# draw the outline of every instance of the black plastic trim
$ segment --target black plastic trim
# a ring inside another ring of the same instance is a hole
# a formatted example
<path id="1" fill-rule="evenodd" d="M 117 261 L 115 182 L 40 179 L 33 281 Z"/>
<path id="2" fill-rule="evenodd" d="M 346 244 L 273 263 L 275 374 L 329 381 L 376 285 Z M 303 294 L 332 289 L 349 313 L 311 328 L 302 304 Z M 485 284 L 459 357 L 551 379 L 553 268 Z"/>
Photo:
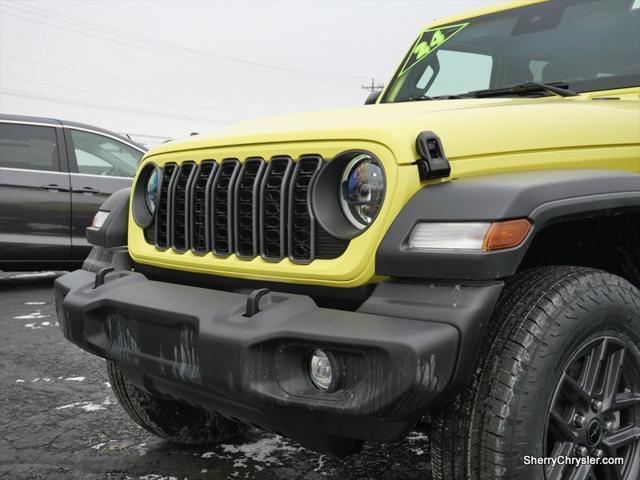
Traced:
<path id="1" fill-rule="evenodd" d="M 324 164 L 323 158 L 319 155 L 302 155 L 298 160 L 292 175 L 289 191 L 288 214 L 288 248 L 289 258 L 293 263 L 304 264 L 309 264 L 315 259 L 315 233 L 316 223 L 310 206 L 311 200 L 311 186 L 315 177 Z M 301 172 L 305 165 L 315 161 L 316 163 L 315 170 L 308 176 L 308 172 Z M 307 255 L 302 255 L 296 253 L 304 242 L 308 242 Z M 299 176 L 307 184 L 303 186 L 297 184 Z M 308 222 L 308 229 L 301 226 L 303 222 Z M 307 229 L 308 240 L 303 239 L 305 231 Z M 299 195 L 304 195 L 306 200 L 300 200 Z M 307 212 L 301 212 L 300 208 L 306 208 Z M 302 237 L 296 237 L 296 233 L 302 234 Z M 295 209 L 297 201 L 299 209 Z"/>
<path id="2" fill-rule="evenodd" d="M 249 157 L 243 162 L 236 182 L 234 186 L 235 208 L 233 210 L 235 217 L 234 225 L 235 251 L 236 256 L 241 259 L 250 260 L 256 257 L 259 251 L 259 222 L 261 181 L 265 168 L 265 160 L 261 157 Z M 247 203 L 241 197 L 245 191 L 250 193 L 251 198 L 249 207 L 250 212 L 241 212 Z M 242 214 L 250 216 L 250 227 L 241 225 Z M 251 180 L 251 185 L 245 185 L 244 182 L 250 174 L 254 176 Z M 257 170 L 252 173 L 248 170 L 257 164 Z M 244 238 L 248 232 L 251 239 Z"/>
<path id="3" fill-rule="evenodd" d="M 98 210 L 109 212 L 109 215 L 100 228 L 87 227 L 85 231 L 88 242 L 93 245 L 108 248 L 120 246 L 127 244 L 129 205 L 131 188 L 125 188 L 115 192 L 104 201 Z"/>
<path id="4" fill-rule="evenodd" d="M 174 251 L 178 253 L 183 253 L 190 249 L 190 245 L 191 209 L 192 205 L 190 201 L 192 183 L 197 170 L 197 166 L 194 161 L 187 161 L 180 164 L 178 171 L 173 182 L 171 193 L 172 202 L 171 219 L 172 219 L 171 238 L 171 245 Z M 182 237 L 183 244 L 178 244 L 179 239 L 178 234 Z M 182 203 L 182 212 L 178 211 L 179 203 Z M 184 189 L 179 195 L 178 188 Z M 184 187 L 179 186 L 184 180 Z M 182 215 L 182 221 L 177 220 Z"/>
<path id="5" fill-rule="evenodd" d="M 234 250 L 233 227 L 233 215 L 234 187 L 240 167 L 240 161 L 236 158 L 226 158 L 220 164 L 215 175 L 211 189 L 212 190 L 211 199 L 212 222 L 211 227 L 211 249 L 214 255 L 221 257 L 227 257 L 232 254 Z M 222 239 L 219 234 L 217 226 L 217 221 L 219 215 L 226 215 L 227 233 L 225 241 L 227 244 L 226 248 L 222 248 L 219 244 Z M 222 189 L 222 195 L 226 195 L 226 213 L 219 210 L 217 198 L 218 189 Z M 225 180 L 227 184 L 221 188 L 220 184 L 222 175 L 226 174 L 227 165 L 233 165 L 233 169 Z"/>
<path id="6" fill-rule="evenodd" d="M 484 326 L 486 310 L 491 310 L 500 285 L 461 287 L 438 285 L 424 302 L 406 301 L 408 286 L 400 285 L 373 295 L 371 302 L 357 312 L 320 308 L 308 297 L 274 292 L 263 297 L 259 311 L 250 317 L 245 316 L 248 294 L 219 291 L 148 280 L 141 273 L 119 270 L 106 274 L 104 283 L 92 290 L 96 273 L 78 270 L 55 280 L 56 306 L 65 337 L 90 353 L 119 362 L 138 387 L 282 433 L 316 450 L 344 455 L 344 440 L 396 441 L 406 435 L 431 406 L 439 405 L 452 383 L 461 352 L 461 329 L 440 319 L 453 317 L 468 325 Z M 319 347 L 343 364 L 340 388 L 330 392 L 318 391 L 310 381 L 307 368 L 309 351 Z"/>
<path id="7" fill-rule="evenodd" d="M 139 227 L 145 229 L 149 227 L 153 222 L 155 217 L 155 212 L 157 209 L 157 203 L 154 212 L 150 211 L 146 201 L 146 187 L 150 177 L 155 172 L 157 172 L 158 178 L 158 191 L 159 191 L 163 176 L 163 170 L 153 163 L 147 163 L 137 176 L 136 181 L 134 186 L 132 212 L 134 220 Z"/>
<path id="8" fill-rule="evenodd" d="M 425 186 L 414 195 L 394 221 L 378 248 L 376 255 L 376 273 L 382 275 L 441 279 L 486 280 L 505 278 L 514 275 L 536 233 L 551 223 L 566 221 L 580 217 L 613 214 L 622 210 L 640 208 L 640 174 L 613 170 L 585 170 L 532 171 L 467 178 Z M 418 222 L 488 222 L 528 217 L 533 222 L 533 229 L 524 243 L 516 248 L 489 252 L 479 251 L 421 251 L 408 249 L 407 241 L 412 230 Z"/>
<path id="9" fill-rule="evenodd" d="M 260 189 L 260 198 L 262 202 L 262 207 L 260 210 L 259 233 L 260 254 L 263 259 L 270 261 L 279 262 L 286 256 L 288 232 L 287 228 L 288 224 L 288 191 L 291 175 L 295 167 L 293 160 L 288 156 L 273 156 L 268 164 Z M 275 164 L 286 162 L 286 166 L 281 178 L 280 184 L 277 188 L 279 189 L 279 210 L 278 214 L 279 218 L 279 227 L 277 232 L 279 237 L 279 255 L 269 255 L 266 245 L 267 241 L 266 237 L 271 229 L 273 228 L 266 224 L 266 217 L 270 215 L 267 209 L 267 189 L 275 191 L 276 187 L 269 185 Z"/>
<path id="10" fill-rule="evenodd" d="M 416 143 L 416 149 L 421 158 L 416 163 L 418 168 L 421 181 L 437 178 L 449 177 L 451 170 L 451 166 L 444 152 L 444 147 L 440 138 L 434 132 L 428 131 L 424 131 L 417 136 Z"/>
<path id="11" fill-rule="evenodd" d="M 173 163 L 166 163 L 162 169 L 163 174 L 160 179 L 158 196 L 157 198 L 155 218 L 155 245 L 157 249 L 165 250 L 169 248 L 171 243 L 172 215 L 171 213 L 173 208 L 171 191 L 176 176 L 179 169 L 177 164 Z M 168 176 L 167 172 L 169 169 L 171 173 Z M 163 227 L 165 232 L 160 232 Z M 164 227 L 161 225 L 164 221 Z M 165 213 L 161 214 L 164 209 Z"/>
<path id="12" fill-rule="evenodd" d="M 197 255 L 204 255 L 210 252 L 211 248 L 211 188 L 218 166 L 216 160 L 208 159 L 201 162 L 198 166 L 191 189 L 191 195 L 189 202 L 194 210 L 191 215 L 190 242 L 191 251 Z M 196 211 L 197 205 L 196 193 L 200 182 L 205 179 L 203 176 L 203 169 L 211 168 L 207 175 L 206 180 L 204 187 L 204 210 L 202 214 Z M 196 243 L 198 242 L 196 230 L 203 229 L 205 241 L 204 249 L 197 248 Z M 197 222 L 200 216 L 202 216 L 203 226 L 198 226 Z"/>
<path id="13" fill-rule="evenodd" d="M 172 270 L 138 263 L 134 263 L 134 269 L 152 280 L 219 290 L 232 291 L 236 290 L 249 291 L 261 288 L 267 288 L 272 291 L 304 295 L 310 296 L 320 306 L 350 310 L 355 310 L 367 299 L 373 290 L 375 285 L 371 284 L 348 288 L 332 287 L 320 285 L 313 285 L 277 282 L 273 281 L 252 280 L 241 278 L 226 277 L 207 273 L 197 273 L 179 270 Z"/>

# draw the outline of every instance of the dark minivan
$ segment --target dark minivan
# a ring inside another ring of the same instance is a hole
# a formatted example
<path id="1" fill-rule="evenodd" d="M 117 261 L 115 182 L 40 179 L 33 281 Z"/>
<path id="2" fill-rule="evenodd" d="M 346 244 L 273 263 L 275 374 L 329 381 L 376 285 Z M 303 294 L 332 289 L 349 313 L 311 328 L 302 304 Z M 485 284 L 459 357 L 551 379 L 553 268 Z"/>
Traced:
<path id="1" fill-rule="evenodd" d="M 94 215 L 101 203 L 115 191 L 130 186 L 138 163 L 146 151 L 145 147 L 121 135 L 99 128 L 83 124 L 44 118 L 0 114 L 0 270 L 68 269 L 79 265 L 91 249 L 85 238 L 85 228 L 91 224 Z"/>

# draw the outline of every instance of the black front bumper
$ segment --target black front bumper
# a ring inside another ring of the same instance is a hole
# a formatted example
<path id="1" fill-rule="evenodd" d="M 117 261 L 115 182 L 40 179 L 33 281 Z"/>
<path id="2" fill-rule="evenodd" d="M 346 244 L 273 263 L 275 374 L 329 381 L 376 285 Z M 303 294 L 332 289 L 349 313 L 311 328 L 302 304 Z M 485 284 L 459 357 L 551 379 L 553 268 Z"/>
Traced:
<path id="1" fill-rule="evenodd" d="M 94 288 L 95 273 L 80 269 L 56 280 L 56 301 L 61 328 L 68 339 L 89 352 L 119 363 L 136 385 L 148 391 L 190 403 L 290 437 L 316 450 L 339 454 L 347 452 L 353 440 L 393 441 L 402 438 L 453 382 L 467 362 L 458 360 L 467 341 L 461 342 L 461 328 L 438 319 L 456 315 L 464 317 L 462 324 L 484 323 L 480 316 L 485 317 L 500 289 L 490 285 L 465 296 L 457 285 L 445 288 L 458 290 L 457 301 L 443 306 L 440 286 L 421 286 L 441 298 L 431 306 L 435 322 L 423 318 L 429 315 L 429 299 L 411 294 L 411 286 L 379 287 L 358 312 L 319 308 L 310 297 L 272 292 L 262 299 L 259 312 L 250 317 L 245 316 L 248 295 L 155 281 L 128 270 L 109 273 L 104 284 Z M 340 388 L 330 393 L 318 391 L 309 380 L 307 366 L 310 352 L 317 347 L 329 351 L 337 361 L 341 376 Z M 478 304 L 478 294 L 485 300 Z"/>

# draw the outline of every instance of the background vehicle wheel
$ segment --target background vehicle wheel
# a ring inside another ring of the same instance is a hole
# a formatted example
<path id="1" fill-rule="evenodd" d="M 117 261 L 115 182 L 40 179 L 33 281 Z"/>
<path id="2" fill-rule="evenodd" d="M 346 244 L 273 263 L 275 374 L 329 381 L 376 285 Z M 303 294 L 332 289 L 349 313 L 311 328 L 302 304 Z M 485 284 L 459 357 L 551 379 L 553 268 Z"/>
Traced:
<path id="1" fill-rule="evenodd" d="M 241 434 L 246 429 L 242 424 L 232 421 L 214 412 L 209 412 L 178 402 L 154 396 L 135 387 L 126 377 L 115 362 L 107 361 L 107 369 L 112 388 L 120 404 L 131 418 L 142 427 L 154 434 L 175 443 L 195 445 L 219 443 Z"/>
<path id="2" fill-rule="evenodd" d="M 547 479 L 636 480 L 640 477 L 640 291 L 621 277 L 588 268 L 560 266 L 532 269 L 517 276 L 507 285 L 491 320 L 483 349 L 478 359 L 471 384 L 455 401 L 434 418 L 432 434 L 432 459 L 433 477 L 437 480 Z M 624 465 L 548 466 L 525 464 L 526 456 L 539 457 L 623 457 Z"/>

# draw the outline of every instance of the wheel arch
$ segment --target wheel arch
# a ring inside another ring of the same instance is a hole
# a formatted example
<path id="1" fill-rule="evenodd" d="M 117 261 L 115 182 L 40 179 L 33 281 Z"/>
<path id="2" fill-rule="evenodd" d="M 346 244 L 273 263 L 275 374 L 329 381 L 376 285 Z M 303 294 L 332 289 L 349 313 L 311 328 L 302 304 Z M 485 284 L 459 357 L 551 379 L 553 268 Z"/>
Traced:
<path id="1" fill-rule="evenodd" d="M 626 171 L 577 169 L 532 171 L 472 177 L 426 186 L 417 192 L 396 218 L 378 248 L 376 258 L 376 273 L 396 277 L 409 277 L 463 280 L 493 280 L 512 276 L 525 266 L 546 264 L 538 253 L 535 263 L 529 254 L 531 246 L 537 246 L 542 232 L 553 232 L 556 225 L 568 225 L 600 218 L 636 218 L 640 210 L 640 174 Z M 519 247 L 489 252 L 481 251 L 417 251 L 408 249 L 407 241 L 413 228 L 418 222 L 490 222 L 528 217 L 532 224 L 532 231 Z"/>

